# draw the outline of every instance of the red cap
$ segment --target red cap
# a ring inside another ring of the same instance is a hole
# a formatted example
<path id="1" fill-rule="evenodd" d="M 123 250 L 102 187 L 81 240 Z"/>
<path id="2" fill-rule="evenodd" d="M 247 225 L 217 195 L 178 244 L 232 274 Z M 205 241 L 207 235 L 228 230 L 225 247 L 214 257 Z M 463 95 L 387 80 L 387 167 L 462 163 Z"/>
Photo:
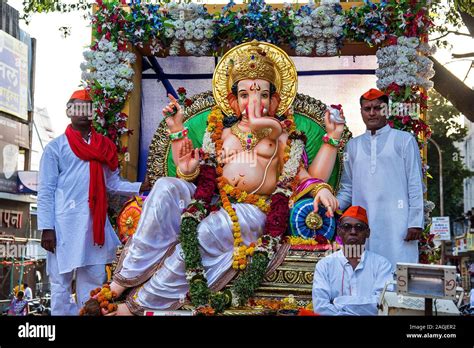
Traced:
<path id="1" fill-rule="evenodd" d="M 89 93 L 84 89 L 80 89 L 82 90 L 77 90 L 71 95 L 70 99 L 80 100 L 85 101 L 90 101 L 92 100 Z"/>
<path id="2" fill-rule="evenodd" d="M 362 95 L 362 98 L 370 101 L 375 100 L 383 96 L 385 96 L 385 93 L 377 89 L 371 88 L 371 89 Z"/>
<path id="3" fill-rule="evenodd" d="M 351 217 L 359 220 L 363 222 L 368 225 L 368 219 L 366 211 L 363 207 L 357 206 L 351 206 L 344 212 L 340 219 L 344 217 Z"/>

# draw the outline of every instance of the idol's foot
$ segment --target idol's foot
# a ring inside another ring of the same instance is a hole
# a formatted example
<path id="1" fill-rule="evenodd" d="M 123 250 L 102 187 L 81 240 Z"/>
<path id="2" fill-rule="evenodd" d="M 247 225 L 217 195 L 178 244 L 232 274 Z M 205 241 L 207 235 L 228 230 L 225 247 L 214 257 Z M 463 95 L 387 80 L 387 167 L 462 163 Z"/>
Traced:
<path id="1" fill-rule="evenodd" d="M 122 294 L 126 289 L 126 288 L 120 285 L 114 281 L 112 281 L 110 285 L 110 290 L 114 293 L 115 297 L 116 298 L 120 297 Z"/>

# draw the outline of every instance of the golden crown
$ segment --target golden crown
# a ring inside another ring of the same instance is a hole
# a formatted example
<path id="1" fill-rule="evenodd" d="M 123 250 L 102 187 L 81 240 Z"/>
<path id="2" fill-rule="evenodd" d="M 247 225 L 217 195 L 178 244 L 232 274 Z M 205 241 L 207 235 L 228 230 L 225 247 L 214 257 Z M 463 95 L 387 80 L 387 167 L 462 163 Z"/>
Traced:
<path id="1" fill-rule="evenodd" d="M 244 79 L 262 79 L 270 82 L 276 85 L 276 73 L 273 61 L 272 61 L 262 49 L 256 45 L 250 47 L 245 51 L 240 53 L 232 58 L 229 65 L 231 83 L 229 84 L 232 85 Z"/>
<path id="2" fill-rule="evenodd" d="M 294 63 L 288 55 L 280 48 L 272 44 L 264 42 L 253 41 L 241 44 L 229 50 L 218 63 L 215 69 L 213 77 L 213 95 L 216 103 L 226 115 L 232 115 L 234 111 L 229 103 L 228 96 L 232 89 L 233 84 L 243 79 L 263 79 L 272 83 L 275 87 L 280 96 L 281 100 L 277 112 L 278 115 L 283 115 L 290 106 L 295 98 L 297 90 L 297 72 Z"/>

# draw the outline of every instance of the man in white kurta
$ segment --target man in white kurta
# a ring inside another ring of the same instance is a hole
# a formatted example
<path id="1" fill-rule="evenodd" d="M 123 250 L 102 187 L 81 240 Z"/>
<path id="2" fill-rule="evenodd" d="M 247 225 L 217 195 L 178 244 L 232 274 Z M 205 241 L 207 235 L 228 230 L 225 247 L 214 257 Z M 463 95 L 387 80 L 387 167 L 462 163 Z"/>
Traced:
<path id="1" fill-rule="evenodd" d="M 390 262 L 386 258 L 364 249 L 364 244 L 370 231 L 366 224 L 367 216 L 363 208 L 352 206 L 339 221 L 338 232 L 344 243 L 343 249 L 336 252 L 322 259 L 317 263 L 314 274 L 312 295 L 314 313 L 321 315 L 376 315 L 378 311 L 377 304 L 381 293 L 386 283 L 394 279 Z"/>
<path id="2" fill-rule="evenodd" d="M 116 248 L 120 243 L 107 217 L 105 224 L 105 241 L 103 246 L 94 245 L 92 229 L 92 218 L 88 200 L 90 171 L 89 162 L 79 159 L 72 151 L 65 134 L 61 134 L 46 146 L 40 163 L 38 199 L 38 230 L 55 230 L 56 243 L 54 252 L 47 252 L 47 272 L 50 278 L 51 290 L 51 307 L 52 315 L 77 315 L 80 307 L 89 299 L 91 290 L 100 286 L 106 281 L 105 265 L 112 262 L 115 258 Z M 120 178 L 118 169 L 112 172 L 107 166 L 103 166 L 106 188 L 108 192 L 126 195 L 138 194 L 142 183 L 132 183 L 125 181 Z M 71 298 L 72 291 L 71 286 L 75 270 L 76 274 L 76 294 L 78 303 L 74 303 Z"/>
<path id="3" fill-rule="evenodd" d="M 397 262 L 418 263 L 418 243 L 424 224 L 422 168 L 420 154 L 415 137 L 410 133 L 393 129 L 387 124 L 386 109 L 388 99 L 381 91 L 371 90 L 361 98 L 361 108 L 362 116 L 367 127 L 367 131 L 363 134 L 350 140 L 346 147 L 344 158 L 344 169 L 341 181 L 341 188 L 337 196 L 342 211 L 350 205 L 360 205 L 367 210 L 370 228 L 372 232 L 367 243 L 367 249 L 385 257 L 390 261 L 394 270 Z"/>

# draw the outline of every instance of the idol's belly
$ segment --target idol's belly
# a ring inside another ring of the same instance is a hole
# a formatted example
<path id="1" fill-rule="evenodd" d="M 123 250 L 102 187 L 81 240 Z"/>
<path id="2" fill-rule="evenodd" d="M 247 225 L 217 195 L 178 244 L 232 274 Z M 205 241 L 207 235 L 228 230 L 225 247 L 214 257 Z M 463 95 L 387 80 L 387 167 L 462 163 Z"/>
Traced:
<path id="1" fill-rule="evenodd" d="M 262 186 L 261 185 L 265 175 L 265 170 L 269 160 L 256 157 L 254 158 L 248 158 L 245 162 L 243 156 L 235 156 L 233 160 L 224 165 L 223 170 L 223 175 L 233 186 L 249 193 L 253 193 L 253 191 L 259 188 L 255 193 L 265 195 L 270 195 L 275 190 L 277 182 L 277 161 L 275 158 L 268 167 L 265 180 Z"/>

